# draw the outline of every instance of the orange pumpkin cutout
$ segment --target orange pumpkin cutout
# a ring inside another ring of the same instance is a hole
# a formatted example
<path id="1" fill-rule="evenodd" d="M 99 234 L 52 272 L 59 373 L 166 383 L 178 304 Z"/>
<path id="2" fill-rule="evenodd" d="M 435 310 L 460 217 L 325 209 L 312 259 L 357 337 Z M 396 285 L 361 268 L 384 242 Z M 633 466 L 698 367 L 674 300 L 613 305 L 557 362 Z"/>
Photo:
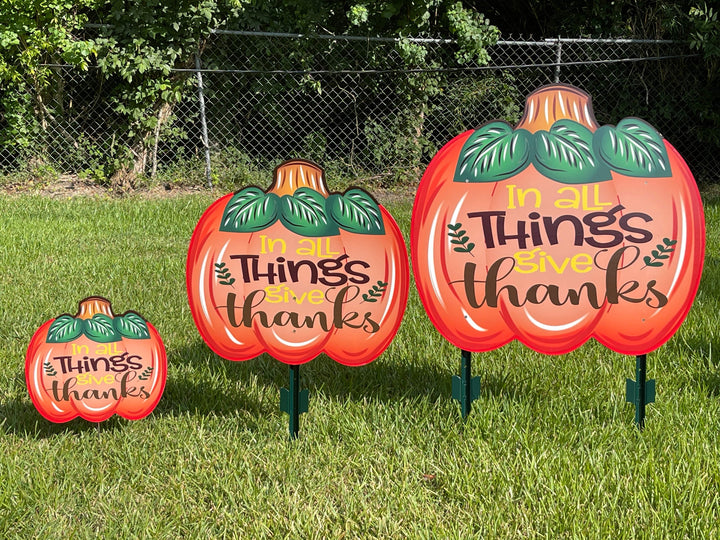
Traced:
<path id="1" fill-rule="evenodd" d="M 328 192 L 322 169 L 309 161 L 293 160 L 276 167 L 273 184 L 265 191 L 256 187 L 246 188 L 217 200 L 200 218 L 190 242 L 186 272 L 190 308 L 200 335 L 214 352 L 228 360 L 247 360 L 266 352 L 282 362 L 295 365 L 305 363 L 323 352 L 344 365 L 363 365 L 375 359 L 389 344 L 397 331 L 406 307 L 409 278 L 407 254 L 402 234 L 388 212 L 363 190 L 352 188 L 341 194 Z"/>
<path id="2" fill-rule="evenodd" d="M 566 84 L 540 88 L 528 97 L 524 116 L 515 129 L 503 122 L 493 122 L 455 137 L 434 156 L 423 177 L 414 204 L 411 237 L 413 265 L 420 296 L 433 324 L 453 345 L 472 352 L 490 351 L 516 339 L 539 352 L 556 354 L 572 351 L 591 337 L 619 353 L 637 355 L 655 350 L 672 336 L 688 313 L 699 284 L 704 256 L 704 218 L 701 200 L 693 176 L 677 151 L 644 121 L 628 117 L 614 126 L 599 126 L 595 120 L 589 95 Z"/>
<path id="3" fill-rule="evenodd" d="M 62 315 L 43 324 L 34 335 L 27 350 L 25 368 L 26 383 L 32 401 L 39 412 L 47 419 L 54 422 L 66 422 L 78 416 L 93 422 L 101 422 L 116 414 L 133 421 L 147 416 L 155 407 L 163 394 L 167 370 L 166 354 L 161 338 L 154 327 L 133 310 L 117 317 L 113 312 L 109 300 L 99 297 L 91 297 L 81 301 L 77 315 Z"/>

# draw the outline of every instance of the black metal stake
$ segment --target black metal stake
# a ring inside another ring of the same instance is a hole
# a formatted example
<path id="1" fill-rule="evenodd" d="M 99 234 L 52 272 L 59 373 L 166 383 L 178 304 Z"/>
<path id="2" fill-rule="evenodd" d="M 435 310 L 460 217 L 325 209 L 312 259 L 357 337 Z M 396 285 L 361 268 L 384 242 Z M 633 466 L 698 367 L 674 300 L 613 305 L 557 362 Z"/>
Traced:
<path id="1" fill-rule="evenodd" d="M 471 367 L 471 351 L 461 350 L 461 372 L 460 376 L 453 376 L 452 381 L 452 398 L 460 402 L 462 418 L 466 420 L 469 415 L 471 410 L 472 402 L 478 398 L 480 394 L 480 377 L 471 377 L 472 370 Z"/>
<path id="2" fill-rule="evenodd" d="M 647 355 L 646 354 L 636 356 L 636 380 L 626 379 L 626 401 L 635 404 L 635 423 L 641 431 L 644 427 L 646 405 L 655 402 L 655 379 L 646 380 L 647 362 Z"/>
<path id="3" fill-rule="evenodd" d="M 297 438 L 299 434 L 299 415 L 307 412 L 309 407 L 309 393 L 307 389 L 300 391 L 300 382 L 299 365 L 291 365 L 289 372 L 289 388 L 281 388 L 280 393 L 280 407 L 282 411 L 289 414 L 289 434 L 291 440 Z"/>

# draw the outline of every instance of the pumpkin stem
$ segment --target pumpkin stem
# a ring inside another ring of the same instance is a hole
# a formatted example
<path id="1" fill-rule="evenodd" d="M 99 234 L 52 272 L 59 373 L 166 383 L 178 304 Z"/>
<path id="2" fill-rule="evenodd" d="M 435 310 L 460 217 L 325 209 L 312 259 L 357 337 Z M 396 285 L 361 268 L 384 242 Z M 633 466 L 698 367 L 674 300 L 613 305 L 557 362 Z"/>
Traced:
<path id="1" fill-rule="evenodd" d="M 600 126 L 595 120 L 590 96 L 580 89 L 566 85 L 556 84 L 542 87 L 528 96 L 526 100 L 526 107 L 522 118 L 516 128 L 522 128 L 532 132 L 540 130 L 548 130 L 557 120 L 566 119 L 575 121 L 594 131 Z"/>
<path id="2" fill-rule="evenodd" d="M 110 302 L 106 299 L 101 297 L 88 297 L 80 302 L 78 314 L 76 314 L 76 318 L 85 319 L 89 319 L 98 313 L 104 314 L 112 318 L 115 316 L 112 310 Z"/>
<path id="3" fill-rule="evenodd" d="M 305 187 L 315 190 L 325 197 L 329 196 L 324 177 L 324 172 L 319 166 L 309 161 L 300 159 L 285 161 L 275 169 L 274 176 L 275 180 L 267 192 L 274 193 L 279 196 L 286 195 L 292 195 L 298 188 Z"/>

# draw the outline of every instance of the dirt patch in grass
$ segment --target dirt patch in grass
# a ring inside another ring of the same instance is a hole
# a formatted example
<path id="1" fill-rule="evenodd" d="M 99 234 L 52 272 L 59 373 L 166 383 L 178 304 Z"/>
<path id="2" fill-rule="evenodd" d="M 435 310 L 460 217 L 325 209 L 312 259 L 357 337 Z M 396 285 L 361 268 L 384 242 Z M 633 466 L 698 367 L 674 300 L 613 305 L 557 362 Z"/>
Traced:
<path id="1" fill-rule="evenodd" d="M 0 186 L 0 193 L 8 195 L 26 195 L 30 194 L 57 199 L 67 199 L 77 197 L 102 198 L 120 198 L 132 196 L 151 199 L 173 197 L 203 193 L 216 195 L 218 198 L 228 192 L 217 188 L 209 188 L 205 186 L 183 186 L 169 184 L 148 186 L 134 187 L 128 185 L 122 186 L 105 186 L 71 175 L 62 175 L 56 179 L 28 180 L 16 183 L 10 182 Z M 381 204 L 396 203 L 401 203 L 413 200 L 417 189 L 417 184 L 406 186 L 397 186 L 390 189 L 384 188 L 372 188 L 371 193 Z"/>

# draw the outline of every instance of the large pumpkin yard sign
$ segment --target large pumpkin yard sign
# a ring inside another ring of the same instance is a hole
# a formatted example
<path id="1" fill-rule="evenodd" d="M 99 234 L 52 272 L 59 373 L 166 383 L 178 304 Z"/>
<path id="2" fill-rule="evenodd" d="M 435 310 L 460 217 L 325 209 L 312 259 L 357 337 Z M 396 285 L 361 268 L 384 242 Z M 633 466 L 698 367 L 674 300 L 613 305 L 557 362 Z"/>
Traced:
<path id="1" fill-rule="evenodd" d="M 699 285 L 704 255 L 704 219 L 701 201 L 693 176 L 676 150 L 650 125 L 636 118 L 625 118 L 616 125 L 599 126 L 594 117 L 589 95 L 565 84 L 542 87 L 528 97 L 524 116 L 515 128 L 499 120 L 458 135 L 437 153 L 424 174 L 414 204 L 411 241 L 413 264 L 420 296 L 433 323 L 450 342 L 464 350 L 478 352 L 495 349 L 515 339 L 542 353 L 564 353 L 575 349 L 591 337 L 621 354 L 642 355 L 659 347 L 671 337 L 687 315 Z"/>

